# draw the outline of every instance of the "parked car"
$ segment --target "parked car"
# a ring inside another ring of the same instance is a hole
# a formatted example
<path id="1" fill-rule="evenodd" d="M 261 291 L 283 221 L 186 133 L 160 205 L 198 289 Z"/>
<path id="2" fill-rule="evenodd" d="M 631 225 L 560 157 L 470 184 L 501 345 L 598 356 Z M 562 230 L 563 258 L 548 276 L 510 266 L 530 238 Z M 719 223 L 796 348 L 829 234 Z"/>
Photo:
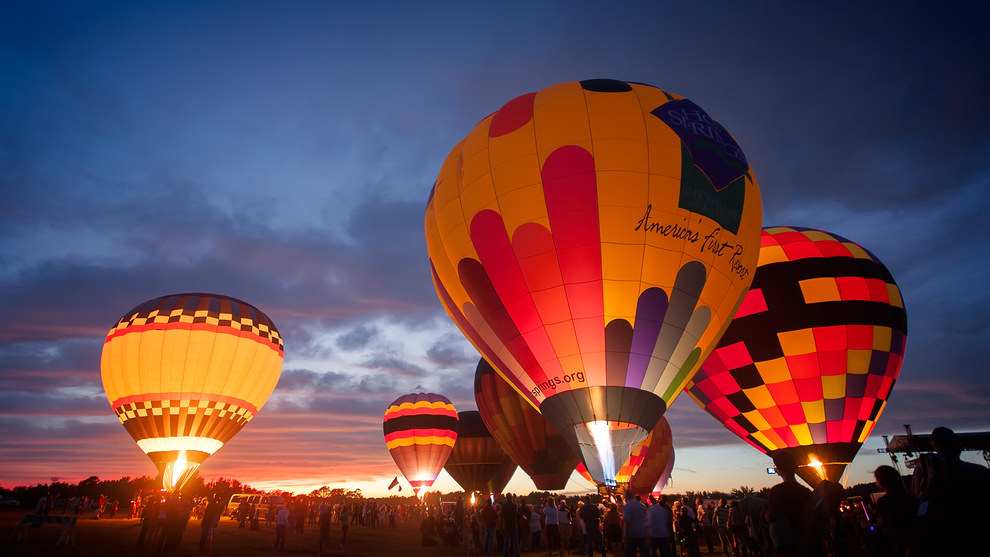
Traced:
<path id="1" fill-rule="evenodd" d="M 21 505 L 20 501 L 14 498 L 8 497 L 2 497 L 0 500 L 0 506 L 5 507 L 17 507 Z"/>
<path id="2" fill-rule="evenodd" d="M 276 511 L 285 506 L 285 500 L 281 496 L 261 494 L 234 494 L 230 499 L 222 514 L 236 517 L 236 511 L 241 502 L 245 502 L 255 505 L 255 509 L 263 519 L 267 512 L 269 507 L 274 507 Z"/>

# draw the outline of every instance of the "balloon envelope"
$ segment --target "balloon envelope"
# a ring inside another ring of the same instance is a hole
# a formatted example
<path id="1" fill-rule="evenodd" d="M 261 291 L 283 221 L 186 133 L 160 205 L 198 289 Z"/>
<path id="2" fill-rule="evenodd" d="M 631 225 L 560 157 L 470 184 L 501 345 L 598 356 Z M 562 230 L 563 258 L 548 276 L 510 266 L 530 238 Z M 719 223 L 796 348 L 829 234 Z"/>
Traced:
<path id="1" fill-rule="evenodd" d="M 449 456 L 457 438 L 457 427 L 458 415 L 452 403 L 442 395 L 430 393 L 417 393 L 400 396 L 386 410 L 383 421 L 383 431 L 387 447 L 394 461 L 417 495 L 421 489 L 432 486 Z"/>
<path id="2" fill-rule="evenodd" d="M 127 431 L 155 464 L 163 478 L 163 486 L 170 491 L 180 488 L 206 458 L 215 452 L 253 418 L 271 394 L 279 379 L 283 357 L 282 340 L 273 322 L 258 309 L 240 300 L 216 294 L 177 294 L 150 300 L 127 312 L 107 334 L 101 357 L 101 373 L 104 388 L 111 406 Z"/>
<path id="3" fill-rule="evenodd" d="M 477 348 L 572 444 L 598 481 L 614 483 L 617 469 L 651 430 L 715 344 L 749 286 L 757 260 L 762 212 L 758 188 L 743 153 L 727 131 L 691 101 L 647 85 L 610 80 L 561 83 L 514 99 L 477 125 L 448 155 L 432 191 L 426 211 L 425 229 L 435 288 L 449 315 Z"/>
<path id="4" fill-rule="evenodd" d="M 669 478 L 669 472 L 672 467 L 673 455 L 672 433 L 666 418 L 662 419 L 646 439 L 636 446 L 627 460 L 620 468 L 616 476 L 617 485 L 620 490 L 629 489 L 638 494 L 646 494 L 651 493 L 665 472 Z M 582 462 L 575 469 L 581 476 L 590 482 L 596 483 Z"/>
<path id="5" fill-rule="evenodd" d="M 617 479 L 621 486 L 624 480 L 634 493 L 643 495 L 651 493 L 673 460 L 674 453 L 671 428 L 664 417 L 654 429 L 648 438 L 648 444 L 644 441 L 630 457 L 623 469 L 628 468 L 628 480 L 624 479 L 624 472 L 621 468 Z"/>
<path id="6" fill-rule="evenodd" d="M 834 234 L 808 228 L 778 227 L 764 229 L 759 263 L 751 289 L 718 346 L 689 384 L 689 395 L 729 429 L 766 454 L 785 450 L 797 456 L 800 476 L 813 486 L 825 479 L 836 482 L 872 430 L 883 409 L 900 368 L 906 343 L 907 319 L 901 293 L 886 267 L 872 254 L 855 243 Z"/>
<path id="7" fill-rule="evenodd" d="M 564 488 L 579 459 L 562 435 L 523 397 L 482 358 L 477 366 L 475 380 L 475 396 L 480 415 L 488 429 L 504 450 L 530 477 L 539 490 L 560 490 Z"/>
<path id="8" fill-rule="evenodd" d="M 467 492 L 500 493 L 510 479 L 517 466 L 507 455 L 486 427 L 478 411 L 463 411 L 458 414 L 457 431 L 457 439 L 444 467 L 453 479 Z"/>

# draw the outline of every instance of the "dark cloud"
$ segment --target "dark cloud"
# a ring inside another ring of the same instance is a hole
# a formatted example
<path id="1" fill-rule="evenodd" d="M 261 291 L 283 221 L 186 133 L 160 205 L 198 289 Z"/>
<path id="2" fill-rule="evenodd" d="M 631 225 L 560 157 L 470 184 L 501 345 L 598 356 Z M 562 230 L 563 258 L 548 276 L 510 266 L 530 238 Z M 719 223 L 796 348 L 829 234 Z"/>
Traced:
<path id="1" fill-rule="evenodd" d="M 336 344 L 339 348 L 350 351 L 354 351 L 364 348 L 379 335 L 379 331 L 376 327 L 363 325 L 355 328 L 337 338 Z"/>
<path id="2" fill-rule="evenodd" d="M 450 368 L 471 369 L 473 370 L 472 366 L 476 366 L 480 358 L 474 350 L 468 352 L 465 348 L 465 338 L 454 335 L 446 335 L 435 343 L 428 347 L 426 354 L 431 362 L 442 368 Z"/>

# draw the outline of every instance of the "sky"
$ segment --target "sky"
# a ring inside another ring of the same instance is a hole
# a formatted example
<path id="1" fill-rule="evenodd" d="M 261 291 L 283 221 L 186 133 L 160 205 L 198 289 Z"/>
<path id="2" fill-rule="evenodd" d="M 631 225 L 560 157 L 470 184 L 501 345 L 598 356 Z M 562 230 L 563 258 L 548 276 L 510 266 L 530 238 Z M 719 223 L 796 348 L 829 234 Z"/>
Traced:
<path id="1" fill-rule="evenodd" d="M 232 477 L 258 488 L 306 492 L 324 485 L 380 495 L 398 472 L 385 447 L 380 423 L 386 406 L 403 393 L 442 392 L 461 410 L 475 409 L 472 379 L 479 355 L 445 315 L 431 281 L 422 226 L 427 197 L 446 154 L 477 122 L 516 96 L 564 81 L 606 77 L 648 83 L 690 98 L 726 127 L 743 149 L 761 188 L 765 224 L 822 228 L 858 242 L 884 261 L 902 290 L 910 323 L 904 364 L 883 415 L 850 469 L 848 484 L 872 481 L 872 468 L 890 462 L 879 436 L 903 433 L 903 423 L 922 434 L 941 424 L 959 431 L 990 431 L 990 318 L 990 247 L 990 71 L 984 2 L 881 2 L 589 2 L 54 2 L 14 0 L 0 5 L 0 486 L 154 475 L 155 469 L 113 415 L 100 381 L 100 354 L 107 332 L 124 313 L 145 300 L 179 292 L 215 292 L 248 301 L 273 318 L 286 344 L 279 385 L 255 419 L 199 469 L 205 478 Z M 676 450 L 673 491 L 770 486 L 769 459 L 730 433 L 685 394 L 667 411 Z M 508 489 L 526 494 L 535 487 L 520 470 Z M 445 471 L 434 486 L 445 491 L 458 489 Z M 568 491 L 592 487 L 575 475 Z"/>

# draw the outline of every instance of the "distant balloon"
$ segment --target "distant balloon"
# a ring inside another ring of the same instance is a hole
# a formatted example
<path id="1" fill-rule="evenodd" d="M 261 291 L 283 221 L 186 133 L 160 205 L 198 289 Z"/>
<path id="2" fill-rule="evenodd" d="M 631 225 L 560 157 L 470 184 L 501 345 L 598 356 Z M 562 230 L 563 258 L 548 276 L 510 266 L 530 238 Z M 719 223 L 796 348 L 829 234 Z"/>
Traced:
<path id="1" fill-rule="evenodd" d="M 491 434 L 505 451 L 530 477 L 539 490 L 551 491 L 564 489 L 579 459 L 561 434 L 523 397 L 482 358 L 477 366 L 475 378 L 475 396 L 480 415 Z"/>
<path id="2" fill-rule="evenodd" d="M 885 405 L 899 371 L 906 343 L 907 319 L 901 293 L 886 267 L 872 254 L 855 243 L 834 234 L 808 228 L 778 227 L 764 229 L 759 263 L 751 289 L 721 341 L 688 386 L 689 395 L 709 413 L 750 444 L 769 455 L 781 450 L 794 454 L 800 464 L 799 475 L 812 486 L 824 479 L 836 482 L 872 430 Z"/>
<path id="3" fill-rule="evenodd" d="M 448 313 L 483 356 L 565 436 L 599 483 L 614 485 L 616 472 L 635 446 L 645 438 L 715 344 L 749 287 L 756 264 L 762 213 L 759 191 L 743 152 L 729 133 L 693 102 L 648 85 L 611 80 L 561 83 L 514 99 L 478 124 L 450 153 L 439 174 L 426 208 L 425 229 L 435 288 Z"/>
<path id="4" fill-rule="evenodd" d="M 386 445 L 394 461 L 417 495 L 421 489 L 431 487 L 449 456 L 457 438 L 458 414 L 452 403 L 443 395 L 428 393 L 417 393 L 401 396 L 390 405 L 384 415 L 383 428 Z"/>
<path id="5" fill-rule="evenodd" d="M 107 334 L 101 357 L 102 382 L 110 405 L 128 432 L 155 464 L 163 479 L 163 487 L 170 491 L 178 489 L 193 475 L 203 461 L 221 447 L 255 416 L 271 394 L 279 379 L 283 357 L 283 343 L 275 324 L 258 309 L 240 300 L 216 294 L 178 294 L 152 299 L 127 312 Z"/>
<path id="6" fill-rule="evenodd" d="M 467 492 L 479 492 L 487 494 L 501 493 L 510 479 L 517 466 L 501 447 L 486 427 L 478 411 L 463 411 L 458 414 L 457 438 L 452 451 L 444 467 L 450 476 Z"/>

